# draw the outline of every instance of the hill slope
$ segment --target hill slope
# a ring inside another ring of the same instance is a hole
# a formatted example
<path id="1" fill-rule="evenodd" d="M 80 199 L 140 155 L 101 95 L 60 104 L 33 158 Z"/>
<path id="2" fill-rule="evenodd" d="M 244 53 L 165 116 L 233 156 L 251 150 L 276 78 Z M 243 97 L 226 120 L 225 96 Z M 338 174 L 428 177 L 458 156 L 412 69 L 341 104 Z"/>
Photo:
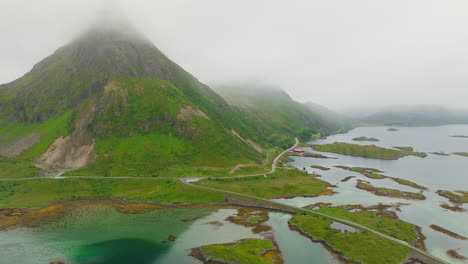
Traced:
<path id="1" fill-rule="evenodd" d="M 332 112 L 323 107 L 314 104 L 313 106 L 299 103 L 295 101 L 281 89 L 264 85 L 252 84 L 240 84 L 236 85 L 213 86 L 216 91 L 241 112 L 246 123 L 253 127 L 261 134 L 266 136 L 268 141 L 278 145 L 286 146 L 292 141 L 294 137 L 298 137 L 302 140 L 309 140 L 313 134 L 320 134 L 324 135 L 352 128 L 352 122 L 348 119 Z"/>
<path id="2" fill-rule="evenodd" d="M 0 177 L 34 176 L 41 170 L 47 173 L 75 170 L 72 174 L 87 175 L 130 176 L 168 176 L 207 174 L 228 169 L 238 164 L 259 164 L 264 157 L 259 146 L 248 140 L 258 134 L 244 123 L 236 110 L 231 107 L 219 96 L 161 53 L 154 45 L 130 27 L 121 28 L 100 26 L 94 28 L 34 66 L 30 72 L 11 83 L 0 86 Z"/>

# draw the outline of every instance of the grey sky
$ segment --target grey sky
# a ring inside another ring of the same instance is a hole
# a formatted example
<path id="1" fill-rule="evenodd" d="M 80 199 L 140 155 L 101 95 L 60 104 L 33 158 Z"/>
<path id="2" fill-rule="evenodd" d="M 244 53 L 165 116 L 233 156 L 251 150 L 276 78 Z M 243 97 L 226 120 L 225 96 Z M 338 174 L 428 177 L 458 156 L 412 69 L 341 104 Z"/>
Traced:
<path id="1" fill-rule="evenodd" d="M 338 109 L 352 107 L 412 104 L 438 104 L 468 108 L 468 0 L 393 0 L 389 1 L 377 0 L 305 0 L 301 1 L 249 0 L 224 1 L 218 0 L 173 0 L 167 1 L 121 0 L 119 5 L 133 22 L 168 56 L 205 83 L 227 82 L 249 78 L 261 79 L 281 87 L 299 101 L 313 101 Z M 82 0 L 78 1 L 54 0 L 33 1 L 29 0 L 0 0 L 0 83 L 12 81 L 31 69 L 34 64 L 71 39 L 94 19 L 96 13 L 103 5 L 117 1 Z"/>

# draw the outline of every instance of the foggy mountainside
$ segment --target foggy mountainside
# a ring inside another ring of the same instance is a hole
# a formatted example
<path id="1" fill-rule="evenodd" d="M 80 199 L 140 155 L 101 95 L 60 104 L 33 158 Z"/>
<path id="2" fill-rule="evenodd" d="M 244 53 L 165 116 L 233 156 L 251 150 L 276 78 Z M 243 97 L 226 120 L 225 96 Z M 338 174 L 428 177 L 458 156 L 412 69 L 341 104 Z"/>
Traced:
<path id="1" fill-rule="evenodd" d="M 453 110 L 439 106 L 430 105 L 428 106 L 418 106 L 404 107 L 385 109 L 372 114 L 357 118 L 359 122 L 366 124 L 375 125 L 400 126 L 433 126 L 451 124 L 468 124 L 468 111 L 464 110 Z"/>
<path id="2" fill-rule="evenodd" d="M 17 172 L 31 177 L 39 173 L 53 173 L 72 170 L 74 175 L 104 175 L 109 176 L 133 174 L 145 176 L 176 175 L 189 171 L 194 174 L 214 171 L 210 166 L 230 168 L 239 164 L 261 164 L 265 156 L 264 149 L 279 144 L 286 146 L 292 144 L 294 137 L 309 139 L 314 133 L 329 133 L 345 128 L 317 115 L 282 92 L 274 92 L 267 101 L 261 91 L 246 101 L 263 107 L 264 111 L 261 116 L 252 115 L 248 110 L 231 106 L 214 92 L 165 56 L 148 40 L 128 24 L 118 26 L 106 25 L 96 26 L 40 62 L 24 76 L 10 83 L 0 86 L 0 120 L 1 128 L 0 149 L 2 173 Z M 277 118 L 272 111 L 278 112 Z"/>
<path id="3" fill-rule="evenodd" d="M 318 134 L 325 135 L 348 130 L 352 127 L 352 123 L 350 119 L 335 113 L 321 106 L 311 103 L 302 104 L 293 100 L 289 95 L 279 88 L 263 84 L 249 83 L 247 82 L 234 85 L 212 85 L 213 89 L 226 99 L 228 103 L 236 107 L 242 114 L 246 123 L 260 133 L 265 135 L 268 141 L 278 145 L 287 146 L 293 137 L 297 136 L 302 140 L 309 140 L 313 134 Z"/>

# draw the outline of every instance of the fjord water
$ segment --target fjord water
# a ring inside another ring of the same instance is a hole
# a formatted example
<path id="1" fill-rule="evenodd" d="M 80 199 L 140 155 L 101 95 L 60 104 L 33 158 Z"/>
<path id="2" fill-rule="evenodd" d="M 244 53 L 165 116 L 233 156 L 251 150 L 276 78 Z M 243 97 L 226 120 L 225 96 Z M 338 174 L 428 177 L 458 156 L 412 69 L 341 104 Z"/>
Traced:
<path id="1" fill-rule="evenodd" d="M 261 235 L 253 234 L 249 228 L 238 225 L 225 221 L 226 217 L 236 214 L 236 209 L 193 208 L 189 209 L 158 209 L 147 213 L 137 214 L 126 214 L 118 212 L 112 206 L 104 204 L 84 205 L 74 209 L 58 220 L 35 227 L 21 228 L 0 232 L 0 262 L 21 264 L 48 263 L 52 260 L 65 260 L 73 264 L 126 264 L 130 263 L 149 264 L 192 264 L 201 262 L 188 255 L 191 248 L 209 244 L 233 242 L 245 238 L 261 238 Z M 337 263 L 333 258 L 320 244 L 314 243 L 296 232 L 289 230 L 287 222 L 292 216 L 282 213 L 271 213 L 269 221 L 285 259 L 285 263 L 295 264 L 306 263 L 313 259 L 314 263 L 325 264 L 333 264 Z M 175 241 L 163 243 L 170 236 L 176 236 Z M 180 221 L 184 219 L 195 219 L 191 221 Z"/>
<path id="2" fill-rule="evenodd" d="M 468 212 L 454 212 L 441 208 L 440 204 L 449 200 L 436 194 L 436 190 L 468 190 L 468 158 L 454 155 L 442 156 L 430 154 L 425 158 L 410 156 L 394 160 L 383 160 L 349 156 L 332 153 L 324 154 L 338 159 L 323 159 L 300 157 L 292 157 L 295 161 L 291 165 L 321 174 L 321 179 L 338 186 L 333 189 L 339 193 L 331 196 L 322 196 L 314 198 L 307 198 L 279 199 L 279 201 L 293 205 L 302 206 L 319 202 L 331 203 L 335 205 L 357 204 L 366 205 L 375 205 L 379 203 L 391 204 L 404 203 L 400 210 L 396 212 L 400 219 L 421 226 L 423 233 L 427 236 L 426 245 L 429 251 L 433 254 L 452 263 L 464 263 L 448 257 L 445 252 L 449 249 L 459 249 L 459 253 L 468 257 L 468 243 L 451 237 L 428 228 L 432 224 L 438 225 L 468 238 Z M 393 132 L 387 131 L 388 127 L 367 127 L 357 128 L 345 134 L 334 135 L 325 139 L 315 140 L 309 143 L 313 145 L 342 142 L 366 145 L 373 144 L 386 148 L 412 146 L 416 151 L 427 152 L 436 152 L 441 151 L 447 153 L 468 151 L 468 138 L 448 137 L 452 135 L 468 135 L 468 125 L 451 125 L 436 127 L 398 127 L 398 131 Z M 391 188 L 406 191 L 419 192 L 419 190 L 399 184 L 388 179 L 370 179 L 360 174 L 333 167 L 337 165 L 341 165 L 353 167 L 369 167 L 384 171 L 384 175 L 410 180 L 418 184 L 430 188 L 423 193 L 428 199 L 420 201 L 378 196 L 355 187 L 357 179 L 369 181 L 373 186 Z M 378 138 L 380 142 L 371 142 L 353 141 L 352 139 L 361 136 Z M 332 169 L 325 171 L 311 168 L 310 165 L 321 165 Z M 356 176 L 346 182 L 340 181 L 347 176 Z M 309 148 L 303 148 L 307 151 L 319 153 Z M 468 209 L 466 203 L 463 208 Z"/>

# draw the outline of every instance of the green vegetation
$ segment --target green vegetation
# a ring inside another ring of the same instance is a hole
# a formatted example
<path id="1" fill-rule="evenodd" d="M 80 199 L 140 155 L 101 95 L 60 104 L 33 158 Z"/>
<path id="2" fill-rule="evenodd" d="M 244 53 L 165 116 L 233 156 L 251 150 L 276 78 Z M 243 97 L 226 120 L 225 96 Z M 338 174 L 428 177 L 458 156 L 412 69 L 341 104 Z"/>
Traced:
<path id="1" fill-rule="evenodd" d="M 285 147 L 290 146 L 296 136 L 302 141 L 306 141 L 315 138 L 319 135 L 329 134 L 333 132 L 349 130 L 352 126 L 351 121 L 343 117 L 339 118 L 335 118 L 324 114 L 323 110 L 317 108 L 313 109 L 305 105 L 295 101 L 281 89 L 255 84 L 235 84 L 231 85 L 214 87 L 215 91 L 219 92 L 226 100 L 243 114 L 243 120 L 251 127 L 265 135 L 268 142 L 272 142 L 274 145 Z"/>
<path id="2" fill-rule="evenodd" d="M 452 135 L 449 137 L 460 138 L 468 138 L 468 136 L 466 135 Z"/>
<path id="3" fill-rule="evenodd" d="M 421 193 L 419 193 L 407 192 L 399 190 L 380 187 L 376 187 L 368 183 L 361 181 L 359 181 L 356 186 L 359 189 L 365 190 L 374 193 L 375 195 L 382 196 L 397 197 L 401 198 L 414 199 L 423 200 L 427 198 Z"/>
<path id="4" fill-rule="evenodd" d="M 371 173 L 369 174 L 365 174 L 366 177 L 374 179 L 382 179 L 387 177 L 380 174 L 375 173 Z"/>
<path id="5" fill-rule="evenodd" d="M 396 149 L 409 152 L 413 152 L 414 150 L 414 148 L 409 146 L 406 146 L 402 147 L 393 147 Z"/>
<path id="6" fill-rule="evenodd" d="M 388 129 L 386 130 L 388 131 L 393 132 L 400 131 L 398 129 L 394 128 L 390 128 Z"/>
<path id="7" fill-rule="evenodd" d="M 390 176 L 381 175 L 382 171 L 378 170 L 378 169 L 359 167 L 351 167 L 343 166 L 339 165 L 341 166 L 335 166 L 335 167 L 350 171 L 357 172 L 369 178 L 376 179 L 390 179 L 400 184 L 408 186 L 422 190 L 427 190 L 427 188 L 419 185 L 411 181 L 399 178 L 389 177 Z M 362 188 L 365 185 L 361 185 Z"/>
<path id="8" fill-rule="evenodd" d="M 177 180 L 137 179 L 77 179 L 42 179 L 23 181 L 0 181 L 0 208 L 35 208 L 44 206 L 50 203 L 82 198 L 111 198 L 137 202 L 145 202 L 169 204 L 185 204 L 205 202 L 218 203 L 225 203 L 223 195 L 219 192 L 203 190 L 188 186 Z"/>
<path id="9" fill-rule="evenodd" d="M 387 218 L 383 217 L 379 217 L 376 212 L 351 212 L 347 211 L 344 207 L 326 207 L 322 206 L 317 211 L 325 214 L 343 219 L 354 222 L 386 234 L 398 239 L 406 242 L 411 245 L 415 244 L 418 238 L 418 235 L 415 229 L 415 225 L 396 219 Z"/>
<path id="10" fill-rule="evenodd" d="M 282 156 L 280 159 L 281 162 L 292 162 L 295 160 L 289 157 L 291 156 Z"/>
<path id="11" fill-rule="evenodd" d="M 306 157 L 322 159 L 336 159 L 335 157 L 331 157 L 327 156 L 317 153 L 308 152 L 300 153 L 293 152 L 289 152 L 285 155 L 290 156 L 295 156 Z M 309 146 L 310 148 L 310 145 L 306 145 Z"/>
<path id="12" fill-rule="evenodd" d="M 0 143 L 0 147 L 6 145 L 10 142 L 19 137 L 25 137 L 34 134 L 40 134 L 40 140 L 15 158 L 0 157 L 0 178 L 13 178 L 34 177 L 39 173 L 39 169 L 33 165 L 34 161 L 43 153 L 47 150 L 50 144 L 59 137 L 63 137 L 69 134 L 71 129 L 70 124 L 74 117 L 72 111 L 66 111 L 61 115 L 50 119 L 43 123 L 36 123 L 31 125 L 20 123 L 7 123 L 3 126 L 0 127 L 0 137 L 4 139 Z"/>
<path id="13" fill-rule="evenodd" d="M 249 222 L 255 224 L 262 220 L 262 218 L 258 216 L 253 216 L 255 217 L 251 217 L 246 220 Z"/>
<path id="14" fill-rule="evenodd" d="M 404 179 L 398 178 L 394 178 L 392 177 L 391 179 L 400 184 L 412 187 L 418 189 L 423 190 L 427 190 L 427 188 L 423 186 L 417 184 L 411 181 Z"/>
<path id="15" fill-rule="evenodd" d="M 356 141 L 372 141 L 376 142 L 380 140 L 379 139 L 372 137 L 365 137 L 364 136 L 360 137 L 354 138 L 351 140 Z"/>
<path id="16" fill-rule="evenodd" d="M 330 168 L 318 165 L 311 165 L 311 169 L 312 168 L 323 170 L 325 171 L 330 170 Z"/>
<path id="17" fill-rule="evenodd" d="M 443 152 L 430 152 L 430 154 L 432 154 L 442 156 L 449 156 L 450 154 Z"/>
<path id="18" fill-rule="evenodd" d="M 421 157 L 426 157 L 427 153 L 409 151 L 405 151 L 399 150 L 382 148 L 375 145 L 365 145 L 353 144 L 340 142 L 336 142 L 331 144 L 317 145 L 312 146 L 315 150 L 319 151 L 336 153 L 353 156 L 364 157 L 369 158 L 380 159 L 395 160 L 402 157 L 411 155 Z"/>
<path id="19" fill-rule="evenodd" d="M 101 138 L 96 142 L 95 150 L 98 156 L 96 162 L 90 167 L 68 173 L 72 175 L 135 176 L 178 176 L 189 173 L 195 176 L 201 176 L 209 173 L 209 169 L 199 170 L 193 168 L 214 166 L 224 168 L 224 173 L 237 164 L 257 164 L 262 162 L 262 156 L 251 147 L 238 139 L 234 135 L 199 111 L 196 106 L 173 85 L 169 82 L 157 79 L 136 78 L 132 79 L 120 79 L 112 84 L 112 93 L 105 93 L 96 104 L 104 105 L 111 100 L 116 101 L 95 116 L 91 123 L 92 132 Z M 182 108 L 187 108 L 187 115 L 181 117 Z M 122 96 L 117 100 L 114 96 Z"/>
<path id="20" fill-rule="evenodd" d="M 309 235 L 314 239 L 323 240 L 337 250 L 343 253 L 347 258 L 369 264 L 387 264 L 402 263 L 409 255 L 410 250 L 404 246 L 365 230 L 353 233 L 343 233 L 330 227 L 334 220 L 324 217 L 312 214 L 301 213 L 295 215 L 289 222 Z M 360 216 L 369 224 L 372 222 L 368 216 Z M 387 223 L 387 227 L 392 226 Z"/>
<path id="21" fill-rule="evenodd" d="M 334 167 L 350 171 L 357 172 L 369 178 L 378 179 L 383 179 L 388 177 L 379 173 L 382 173 L 383 172 L 377 169 L 360 167 L 355 167 L 341 166 L 342 165 Z"/>
<path id="22" fill-rule="evenodd" d="M 194 184 L 202 186 L 247 194 L 264 198 L 277 197 L 310 196 L 312 196 L 324 190 L 324 187 L 329 184 L 326 182 L 309 176 L 307 172 L 294 169 L 278 169 L 275 173 L 265 176 L 238 178 L 219 178 L 211 177 L 205 180 L 200 181 Z"/>
<path id="23" fill-rule="evenodd" d="M 451 200 L 455 202 L 457 202 L 468 203 L 468 192 L 464 191 L 457 191 L 461 194 L 457 194 L 457 193 L 444 190 L 441 190 L 437 191 L 438 194 Z"/>
<path id="24" fill-rule="evenodd" d="M 454 238 L 462 240 L 468 240 L 468 238 L 456 233 L 446 229 L 442 227 L 437 225 L 431 224 L 430 227 L 432 229 L 445 234 Z"/>
<path id="25" fill-rule="evenodd" d="M 67 141 L 55 149 L 64 154 L 60 161 L 44 158 L 45 170 L 56 168 L 70 169 L 81 168 L 66 174 L 81 176 L 142 176 L 146 177 L 173 176 L 212 176 L 222 174 L 226 175 L 238 165 L 243 165 L 236 173 L 263 172 L 266 153 L 274 146 L 289 147 L 297 136 L 302 140 L 337 131 L 343 131 L 351 127 L 351 122 L 340 122 L 327 118 L 294 101 L 283 92 L 260 92 L 263 96 L 252 97 L 251 107 L 232 106 L 212 90 L 169 59 L 143 36 L 97 26 L 35 65 L 34 69 L 13 82 L 0 86 L 0 147 L 18 138 L 36 133 L 41 135 L 40 142 L 33 144 L 20 158 L 0 158 L 0 177 L 32 177 L 39 173 L 33 162 L 47 150 L 56 139 L 72 135 Z M 65 165 L 67 160 L 96 161 L 76 166 Z M 88 148 L 87 157 L 74 157 L 84 145 Z M 147 76 L 159 76 L 151 79 Z"/>
<path id="26" fill-rule="evenodd" d="M 452 153 L 452 154 L 465 157 L 468 157 L 468 152 L 456 152 Z"/>
<path id="27" fill-rule="evenodd" d="M 224 244 L 208 245 L 202 246 L 196 249 L 200 251 L 201 255 L 205 258 L 224 263 L 247 264 L 255 263 L 256 264 L 271 264 L 275 261 L 271 258 L 264 257 L 263 254 L 271 250 L 275 250 L 276 247 L 271 240 L 253 239 L 246 239 L 235 243 Z"/>

